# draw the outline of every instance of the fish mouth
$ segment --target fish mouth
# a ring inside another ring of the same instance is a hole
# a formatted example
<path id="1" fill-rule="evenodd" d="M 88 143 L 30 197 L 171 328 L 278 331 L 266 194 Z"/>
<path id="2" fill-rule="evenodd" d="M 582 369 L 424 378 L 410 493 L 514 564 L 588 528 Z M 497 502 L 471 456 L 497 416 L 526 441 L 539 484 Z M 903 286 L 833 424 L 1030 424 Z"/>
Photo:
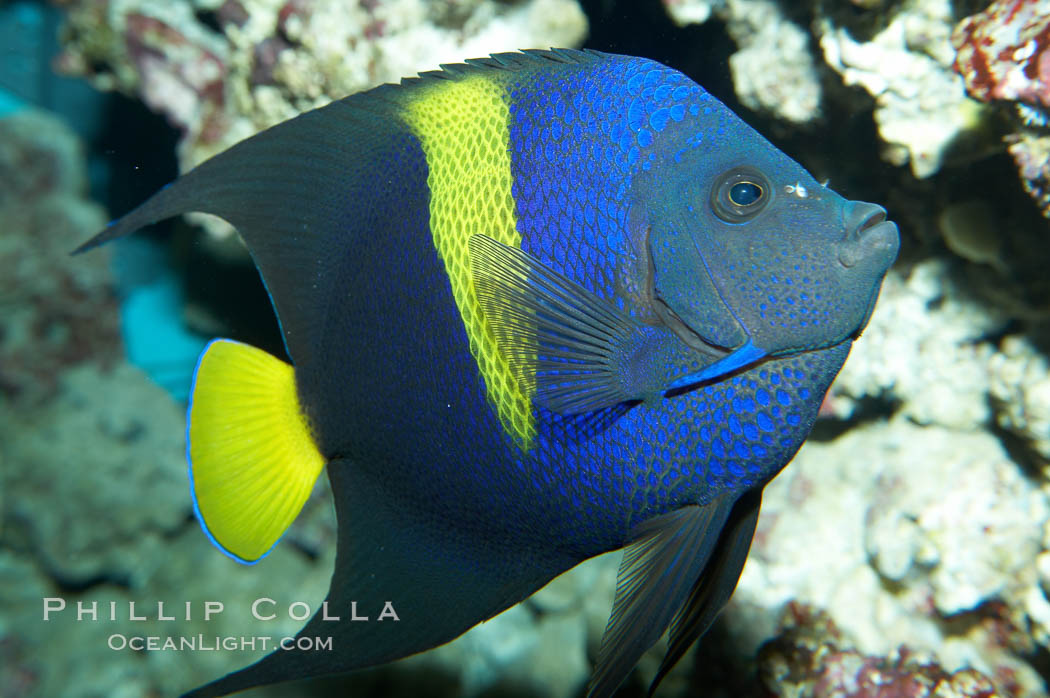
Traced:
<path id="1" fill-rule="evenodd" d="M 878 297 L 882 277 L 896 259 L 900 243 L 899 231 L 896 224 L 888 220 L 885 209 L 875 204 L 853 201 L 847 210 L 844 221 L 848 233 L 838 249 L 838 261 L 843 267 L 864 277 L 870 275 L 875 277 L 869 298 L 860 321 L 850 338 L 858 338 L 870 320 Z"/>
<path id="2" fill-rule="evenodd" d="M 841 247 L 838 258 L 840 263 L 847 268 L 855 267 L 861 261 L 877 255 L 883 255 L 891 259 L 895 256 L 898 246 L 899 234 L 897 224 L 884 220 L 866 227 L 862 232 L 863 237 L 859 240 L 851 240 Z"/>
<path id="3" fill-rule="evenodd" d="M 864 231 L 887 220 L 887 211 L 881 206 L 867 202 L 853 200 L 848 202 L 843 212 L 843 227 L 847 230 L 847 238 L 856 238 Z"/>
<path id="4" fill-rule="evenodd" d="M 863 231 L 876 226 L 886 221 L 887 217 L 886 211 L 880 207 L 875 206 L 878 210 L 874 211 L 864 219 L 857 228 L 858 234 L 863 233 Z"/>
<path id="5" fill-rule="evenodd" d="M 881 267 L 881 272 L 889 267 L 896 255 L 899 245 L 899 231 L 896 224 L 888 220 L 886 210 L 880 206 L 864 202 L 852 202 L 843 222 L 847 232 L 845 238 L 839 247 L 838 260 L 843 267 L 849 269 L 864 261 Z"/>

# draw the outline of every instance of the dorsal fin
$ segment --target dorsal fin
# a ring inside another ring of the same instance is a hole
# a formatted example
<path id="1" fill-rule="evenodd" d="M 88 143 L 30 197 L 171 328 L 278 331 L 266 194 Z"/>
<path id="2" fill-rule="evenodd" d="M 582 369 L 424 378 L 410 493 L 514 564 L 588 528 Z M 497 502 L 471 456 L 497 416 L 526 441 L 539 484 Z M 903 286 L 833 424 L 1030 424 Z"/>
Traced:
<path id="1" fill-rule="evenodd" d="M 128 214 L 114 222 L 76 251 L 84 251 L 169 217 L 191 211 L 209 212 L 230 222 L 242 236 L 260 272 L 279 317 L 287 350 L 296 364 L 308 355 L 322 329 L 314 325 L 324 318 L 316 311 L 328 292 L 328 268 L 346 247 L 333 239 L 341 228 L 350 233 L 356 207 L 337 208 L 372 170 L 371 152 L 390 148 L 388 135 L 397 127 L 394 86 L 385 86 L 324 106 L 277 125 L 235 145 L 175 180 Z"/>
<path id="2" fill-rule="evenodd" d="M 344 261 L 350 248 L 347 237 L 369 233 L 367 220 L 397 219 L 399 212 L 390 197 L 372 196 L 384 157 L 391 161 L 416 143 L 399 114 L 405 94 L 435 78 L 455 80 L 471 74 L 534 69 L 546 63 L 587 63 L 603 59 L 603 53 L 557 49 L 514 54 L 498 54 L 403 80 L 401 86 L 387 84 L 345 98 L 288 120 L 241 142 L 186 173 L 77 249 L 77 253 L 129 234 L 145 226 L 185 212 L 200 211 L 218 215 L 234 225 L 247 244 L 277 311 L 287 350 L 296 365 L 308 359 L 323 332 L 324 308 L 332 286 L 334 266 Z"/>
<path id="3" fill-rule="evenodd" d="M 552 48 L 548 50 L 538 49 L 525 49 L 519 52 L 496 53 L 484 58 L 465 59 L 462 63 L 441 64 L 438 70 L 420 72 L 417 77 L 406 77 L 401 80 L 401 87 L 411 87 L 425 84 L 432 79 L 443 80 L 456 79 L 495 71 L 509 73 L 539 69 L 556 65 L 584 65 L 607 59 L 611 55 L 590 49 L 579 50 L 573 49 Z"/>

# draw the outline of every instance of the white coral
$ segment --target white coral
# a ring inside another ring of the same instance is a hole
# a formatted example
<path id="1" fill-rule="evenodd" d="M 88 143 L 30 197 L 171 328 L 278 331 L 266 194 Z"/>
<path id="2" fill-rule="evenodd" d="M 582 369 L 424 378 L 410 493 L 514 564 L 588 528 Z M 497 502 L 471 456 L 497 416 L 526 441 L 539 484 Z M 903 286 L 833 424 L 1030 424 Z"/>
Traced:
<path id="1" fill-rule="evenodd" d="M 980 120 L 981 105 L 966 96 L 962 79 L 951 69 L 954 52 L 950 42 L 950 29 L 953 20 L 949 0 L 912 0 L 904 5 L 890 23 L 868 42 L 858 42 L 845 28 L 836 26 L 827 17 L 819 21 L 817 30 L 826 63 L 841 75 L 845 85 L 860 85 L 876 100 L 875 120 L 886 147 L 884 157 L 896 166 L 910 163 L 913 174 L 919 178 L 929 177 L 939 170 L 950 145 L 962 132 L 975 128 Z"/>

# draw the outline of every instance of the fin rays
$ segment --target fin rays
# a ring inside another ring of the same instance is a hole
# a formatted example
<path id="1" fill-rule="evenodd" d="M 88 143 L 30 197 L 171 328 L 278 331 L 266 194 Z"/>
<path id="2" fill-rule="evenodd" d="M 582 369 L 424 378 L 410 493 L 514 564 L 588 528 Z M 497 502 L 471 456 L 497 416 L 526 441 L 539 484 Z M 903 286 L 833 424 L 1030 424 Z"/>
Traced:
<path id="1" fill-rule="evenodd" d="M 746 561 L 756 526 L 761 502 L 761 489 L 755 489 L 744 493 L 734 506 L 722 532 L 714 552 L 700 577 L 695 583 L 688 599 L 673 620 L 670 628 L 668 649 L 656 675 L 652 681 L 648 692 L 649 696 L 653 695 L 661 681 L 690 648 L 710 627 L 731 597 Z"/>
<path id="2" fill-rule="evenodd" d="M 198 365 L 188 416 L 188 452 L 195 509 L 207 534 L 223 551 L 242 562 L 255 562 L 269 551 L 302 508 L 324 463 L 298 407 L 293 368 L 260 350 L 227 340 L 218 340 L 207 346 Z"/>
<path id="3" fill-rule="evenodd" d="M 612 613 L 604 635 L 596 666 L 587 693 L 588 698 L 610 697 L 633 668 L 642 654 L 658 640 L 685 600 L 693 583 L 700 575 L 713 551 L 730 510 L 730 504 L 719 499 L 705 506 L 688 506 L 648 520 L 635 529 L 633 542 L 626 548 L 619 572 Z"/>
<path id="4" fill-rule="evenodd" d="M 649 340 L 645 330 L 635 321 L 575 282 L 549 269 L 531 255 L 482 235 L 473 235 L 470 240 L 471 263 L 479 302 L 492 327 L 498 343 L 519 381 L 536 386 L 534 404 L 561 414 L 575 414 L 597 410 L 640 399 L 659 388 L 652 374 L 635 375 L 631 359 Z"/>

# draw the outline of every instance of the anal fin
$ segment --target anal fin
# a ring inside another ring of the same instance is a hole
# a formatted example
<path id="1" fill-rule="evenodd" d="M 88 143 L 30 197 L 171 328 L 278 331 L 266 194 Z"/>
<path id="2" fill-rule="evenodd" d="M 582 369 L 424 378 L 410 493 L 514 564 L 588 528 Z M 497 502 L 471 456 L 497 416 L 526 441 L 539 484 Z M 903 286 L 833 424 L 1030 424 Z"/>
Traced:
<path id="1" fill-rule="evenodd" d="M 320 608 L 296 637 L 331 639 L 331 650 L 277 650 L 253 664 L 185 694 L 183 698 L 213 698 L 260 685 L 348 672 L 390 661 L 440 645 L 520 601 L 579 561 L 552 551 L 527 551 L 481 534 L 476 530 L 455 530 L 447 528 L 391 492 L 387 464 L 333 460 L 326 468 L 332 486 L 339 528 L 335 566 L 327 598 L 327 613 L 341 620 L 325 620 Z M 360 617 L 368 620 L 351 620 L 352 610 Z"/>

